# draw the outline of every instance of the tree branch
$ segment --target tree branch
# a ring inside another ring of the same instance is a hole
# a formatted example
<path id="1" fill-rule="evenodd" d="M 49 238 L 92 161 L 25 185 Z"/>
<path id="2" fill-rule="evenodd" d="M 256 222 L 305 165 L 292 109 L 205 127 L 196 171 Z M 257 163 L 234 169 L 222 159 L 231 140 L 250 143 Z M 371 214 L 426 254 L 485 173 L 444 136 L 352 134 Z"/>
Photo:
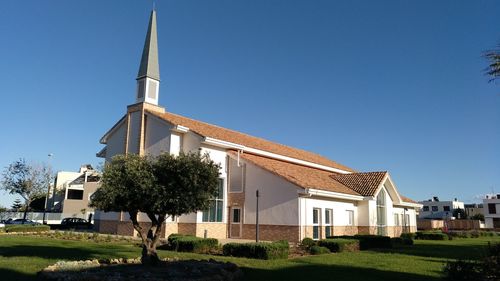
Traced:
<path id="1" fill-rule="evenodd" d="M 137 220 L 138 211 L 129 211 L 129 215 L 131 220 L 133 224 L 134 229 L 138 232 L 143 243 L 144 244 L 146 244 L 146 238 L 143 233 L 143 229 L 140 225 Z"/>

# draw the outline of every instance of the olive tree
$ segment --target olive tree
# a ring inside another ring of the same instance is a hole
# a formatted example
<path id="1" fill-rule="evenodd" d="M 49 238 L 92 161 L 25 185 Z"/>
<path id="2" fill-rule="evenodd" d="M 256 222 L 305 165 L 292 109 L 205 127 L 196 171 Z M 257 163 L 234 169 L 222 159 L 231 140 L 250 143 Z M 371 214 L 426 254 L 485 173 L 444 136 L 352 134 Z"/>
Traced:
<path id="1" fill-rule="evenodd" d="M 100 187 L 91 198 L 91 206 L 104 211 L 128 212 L 134 228 L 142 240 L 142 264 L 156 264 L 159 260 L 156 250 L 157 244 L 160 238 L 164 221 L 169 216 L 173 217 L 209 208 L 209 199 L 217 195 L 219 172 L 220 167 L 207 156 L 196 153 L 182 153 L 176 156 L 166 153 L 155 157 L 140 156 L 132 154 L 115 156 L 104 168 Z M 138 222 L 138 215 L 141 211 L 151 220 L 151 224 L 146 228 Z"/>
<path id="2" fill-rule="evenodd" d="M 500 43 L 497 48 L 497 49 L 486 51 L 483 55 L 489 62 L 489 64 L 486 70 L 486 74 L 490 76 L 491 77 L 490 82 L 494 81 L 500 77 Z"/>
<path id="3" fill-rule="evenodd" d="M 25 201 L 24 214 L 23 218 L 26 219 L 28 213 L 30 208 L 30 204 L 38 197 L 43 196 L 44 192 L 48 187 L 52 178 L 50 169 L 48 166 L 41 164 L 28 164 L 24 159 L 20 159 L 15 161 L 5 168 L 2 174 L 1 188 L 11 194 L 16 194 L 22 197 Z"/>

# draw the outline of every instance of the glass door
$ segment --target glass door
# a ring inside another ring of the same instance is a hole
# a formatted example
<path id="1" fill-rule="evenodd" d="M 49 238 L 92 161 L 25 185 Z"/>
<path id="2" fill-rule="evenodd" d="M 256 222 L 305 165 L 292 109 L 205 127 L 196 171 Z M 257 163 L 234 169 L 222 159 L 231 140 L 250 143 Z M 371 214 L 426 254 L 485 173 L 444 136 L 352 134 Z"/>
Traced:
<path id="1" fill-rule="evenodd" d="M 242 222 L 241 217 L 241 207 L 232 207 L 231 209 L 230 228 L 230 237 L 233 238 L 240 238 L 241 236 L 241 225 Z"/>

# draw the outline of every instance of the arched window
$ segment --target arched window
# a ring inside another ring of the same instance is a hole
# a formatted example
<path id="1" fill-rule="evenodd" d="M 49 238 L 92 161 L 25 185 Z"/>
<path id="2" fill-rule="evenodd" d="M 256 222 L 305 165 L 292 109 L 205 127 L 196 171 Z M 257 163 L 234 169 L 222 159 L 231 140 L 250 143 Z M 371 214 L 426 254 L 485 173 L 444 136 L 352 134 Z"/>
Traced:
<path id="1" fill-rule="evenodd" d="M 386 220 L 387 222 L 386 215 L 386 193 L 384 189 L 381 189 L 376 199 L 377 209 L 377 234 L 380 235 L 386 235 L 386 224 L 387 226 Z"/>

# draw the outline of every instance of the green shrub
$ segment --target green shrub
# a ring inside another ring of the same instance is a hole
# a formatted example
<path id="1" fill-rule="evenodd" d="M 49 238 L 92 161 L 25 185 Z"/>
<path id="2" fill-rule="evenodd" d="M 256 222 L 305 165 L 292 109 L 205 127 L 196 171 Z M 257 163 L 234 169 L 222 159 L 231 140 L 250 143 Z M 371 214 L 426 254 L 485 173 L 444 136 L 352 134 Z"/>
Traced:
<path id="1" fill-rule="evenodd" d="M 330 248 L 314 245 L 312 246 L 311 246 L 309 250 L 310 254 L 314 255 L 327 254 L 331 252 L 329 249 Z"/>
<path id="2" fill-rule="evenodd" d="M 457 261 L 452 261 L 447 263 L 444 268 L 445 280 L 456 281 L 462 281 L 485 280 L 482 271 L 481 264 L 474 262 L 459 260 Z"/>
<path id="3" fill-rule="evenodd" d="M 5 227 L 5 232 L 9 233 L 20 232 L 45 232 L 50 230 L 50 226 L 46 225 L 8 225 L 6 226 Z"/>
<path id="4" fill-rule="evenodd" d="M 355 239 L 359 240 L 360 244 L 360 250 L 364 250 L 374 248 L 391 248 L 392 246 L 391 242 L 390 237 L 386 236 L 374 235 L 359 235 L 349 236 L 343 235 L 345 236 L 335 236 L 330 238 L 336 238 Z"/>
<path id="5" fill-rule="evenodd" d="M 354 239 L 333 238 L 335 239 L 325 239 L 318 241 L 318 246 L 329 248 L 328 249 L 332 252 L 357 251 L 359 251 L 360 247 L 360 240 Z"/>
<path id="6" fill-rule="evenodd" d="M 305 248 L 306 249 L 310 249 L 311 247 L 316 245 L 316 241 L 312 240 L 314 239 L 308 238 L 304 238 L 301 242 L 301 247 Z"/>
<path id="7" fill-rule="evenodd" d="M 392 247 L 399 247 L 403 245 L 404 245 L 403 238 L 399 237 L 394 237 L 389 239 L 391 240 Z"/>
<path id="8" fill-rule="evenodd" d="M 403 233 L 399 236 L 404 239 L 406 238 L 407 239 L 413 239 L 411 240 L 415 239 L 415 233 Z"/>
<path id="9" fill-rule="evenodd" d="M 449 236 L 446 234 L 441 232 L 429 231 L 419 231 L 417 232 L 416 233 L 416 239 L 423 240 L 449 240 Z"/>
<path id="10" fill-rule="evenodd" d="M 243 257 L 261 259 L 269 260 L 270 259 L 283 259 L 288 257 L 289 250 L 289 246 L 288 241 L 280 241 L 269 243 L 262 242 L 254 243 L 228 243 L 223 246 L 223 255 L 228 256 Z"/>
<path id="11" fill-rule="evenodd" d="M 171 234 L 168 238 L 168 245 L 169 249 L 181 252 L 206 253 L 208 253 L 216 251 L 218 247 L 218 240 L 213 238 L 201 238 L 193 236 L 187 235 Z"/>

